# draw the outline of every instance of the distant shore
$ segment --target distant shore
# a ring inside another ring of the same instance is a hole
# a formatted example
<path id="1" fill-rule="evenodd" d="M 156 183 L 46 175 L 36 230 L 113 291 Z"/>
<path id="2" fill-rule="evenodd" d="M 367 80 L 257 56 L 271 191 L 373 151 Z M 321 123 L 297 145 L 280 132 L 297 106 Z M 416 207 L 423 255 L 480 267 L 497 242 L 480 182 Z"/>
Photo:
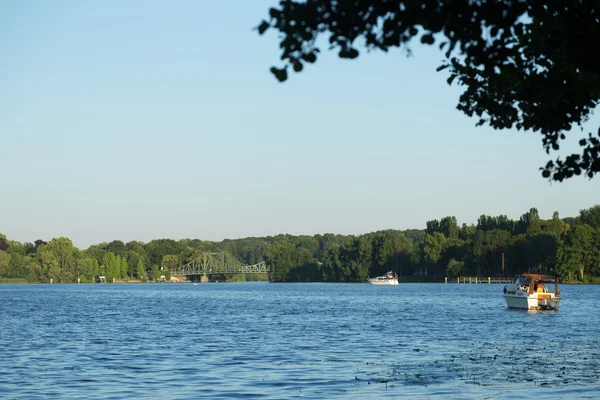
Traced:
<path id="1" fill-rule="evenodd" d="M 399 284 L 408 283 L 445 283 L 444 278 L 434 277 L 399 277 Z M 154 283 L 162 284 L 183 283 L 201 283 L 187 280 L 182 280 L 160 281 L 156 282 L 152 281 L 128 280 L 120 280 L 107 284 L 131 284 Z M 50 282 L 31 282 L 21 278 L 0 278 L 0 284 L 51 284 Z M 600 281 L 593 280 L 588 282 L 572 281 L 568 281 L 560 282 L 559 285 L 596 285 L 600 284 Z M 260 281 L 210 281 L 205 283 L 228 283 L 251 282 L 270 282 L 266 280 L 262 280 Z M 350 283 L 348 282 L 277 282 L 280 283 Z M 478 280 L 477 284 L 488 284 L 487 279 L 483 277 Z M 53 282 L 52 284 L 77 284 L 79 282 Z M 80 282 L 80 284 L 101 284 L 97 282 Z M 448 279 L 448 284 L 457 284 L 455 280 Z M 460 282 L 459 284 L 475 284 L 474 280 L 471 282 Z M 369 283 L 367 282 L 349 282 L 354 284 Z M 501 285 L 501 284 L 492 282 L 492 284 Z M 100 283 L 104 284 L 108 283 Z"/>

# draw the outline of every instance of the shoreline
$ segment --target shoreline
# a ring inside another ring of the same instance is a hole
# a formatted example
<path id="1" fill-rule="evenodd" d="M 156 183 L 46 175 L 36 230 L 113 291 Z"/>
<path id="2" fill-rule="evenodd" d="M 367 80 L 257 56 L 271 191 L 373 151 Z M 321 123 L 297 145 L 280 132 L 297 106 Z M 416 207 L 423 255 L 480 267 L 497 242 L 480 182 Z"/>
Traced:
<path id="1" fill-rule="evenodd" d="M 27 285 L 50 284 L 70 285 L 85 284 L 98 284 L 102 285 L 111 284 L 179 284 L 193 283 L 195 284 L 218 283 L 305 283 L 328 283 L 351 284 L 368 284 L 368 282 L 297 282 L 293 281 L 287 282 L 271 282 L 267 280 L 247 281 L 222 281 L 200 282 L 196 282 L 185 280 L 156 282 L 152 281 L 143 282 L 138 280 L 122 281 L 117 281 L 108 283 L 90 282 L 39 282 L 30 282 L 20 278 L 13 279 L 9 278 L 0 279 L 0 285 L 7 284 Z M 495 282 L 489 283 L 483 279 L 477 282 L 464 282 L 458 283 L 455 281 L 446 281 L 437 279 L 415 280 L 412 279 L 406 280 L 399 278 L 399 284 L 424 283 L 470 285 L 489 285 L 487 284 L 499 285 L 504 284 Z M 566 282 L 560 282 L 559 285 L 600 285 L 600 282 L 585 282 L 570 281 Z"/>

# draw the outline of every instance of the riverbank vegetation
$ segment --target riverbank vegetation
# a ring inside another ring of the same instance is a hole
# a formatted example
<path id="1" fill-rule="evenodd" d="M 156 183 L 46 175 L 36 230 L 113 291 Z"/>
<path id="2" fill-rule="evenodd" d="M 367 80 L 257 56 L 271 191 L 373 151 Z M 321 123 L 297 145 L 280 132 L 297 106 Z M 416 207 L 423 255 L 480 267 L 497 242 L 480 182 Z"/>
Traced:
<path id="1" fill-rule="evenodd" d="M 475 225 L 459 224 L 453 216 L 427 222 L 425 229 L 389 230 L 357 235 L 319 234 L 312 236 L 282 235 L 211 242 L 197 239 L 158 239 L 145 243 L 134 241 L 125 243 L 118 240 L 93 245 L 84 250 L 77 249 L 70 239 L 65 237 L 21 243 L 0 234 L 0 282 L 94 282 L 102 274 L 108 282 L 157 280 L 163 275 L 169 280 L 168 266 L 190 262 L 207 252 L 227 252 L 244 264 L 251 265 L 265 260 L 271 272 L 268 278 L 275 282 L 363 282 L 369 277 L 380 275 L 390 270 L 396 272 L 407 281 L 421 280 L 425 281 L 462 276 L 512 276 L 523 272 L 558 273 L 567 282 L 598 282 L 600 278 L 600 205 L 579 211 L 579 216 L 562 218 L 556 213 L 548 220 L 541 219 L 536 208 L 532 208 L 517 220 L 513 220 L 504 215 L 495 216 L 481 215 Z M 237 281 L 266 279 L 260 276 L 238 274 L 220 278 Z"/>

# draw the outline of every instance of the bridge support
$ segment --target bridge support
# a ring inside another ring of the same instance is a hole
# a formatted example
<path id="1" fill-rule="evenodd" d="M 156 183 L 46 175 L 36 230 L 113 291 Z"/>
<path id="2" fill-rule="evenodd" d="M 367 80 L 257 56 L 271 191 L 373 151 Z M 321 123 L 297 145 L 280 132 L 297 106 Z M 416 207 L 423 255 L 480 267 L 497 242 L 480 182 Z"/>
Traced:
<path id="1" fill-rule="evenodd" d="M 200 281 L 202 283 L 208 283 L 209 281 L 208 276 L 206 275 L 202 275 Z"/>

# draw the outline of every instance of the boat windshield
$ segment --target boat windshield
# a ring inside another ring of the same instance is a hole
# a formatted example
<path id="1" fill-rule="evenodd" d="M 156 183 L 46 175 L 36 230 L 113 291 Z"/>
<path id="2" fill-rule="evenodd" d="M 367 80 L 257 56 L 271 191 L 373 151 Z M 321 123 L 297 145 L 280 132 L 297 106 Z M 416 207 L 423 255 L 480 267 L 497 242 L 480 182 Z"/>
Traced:
<path id="1" fill-rule="evenodd" d="M 516 284 L 521 285 L 529 285 L 529 280 L 525 277 L 518 277 L 515 282 Z"/>

